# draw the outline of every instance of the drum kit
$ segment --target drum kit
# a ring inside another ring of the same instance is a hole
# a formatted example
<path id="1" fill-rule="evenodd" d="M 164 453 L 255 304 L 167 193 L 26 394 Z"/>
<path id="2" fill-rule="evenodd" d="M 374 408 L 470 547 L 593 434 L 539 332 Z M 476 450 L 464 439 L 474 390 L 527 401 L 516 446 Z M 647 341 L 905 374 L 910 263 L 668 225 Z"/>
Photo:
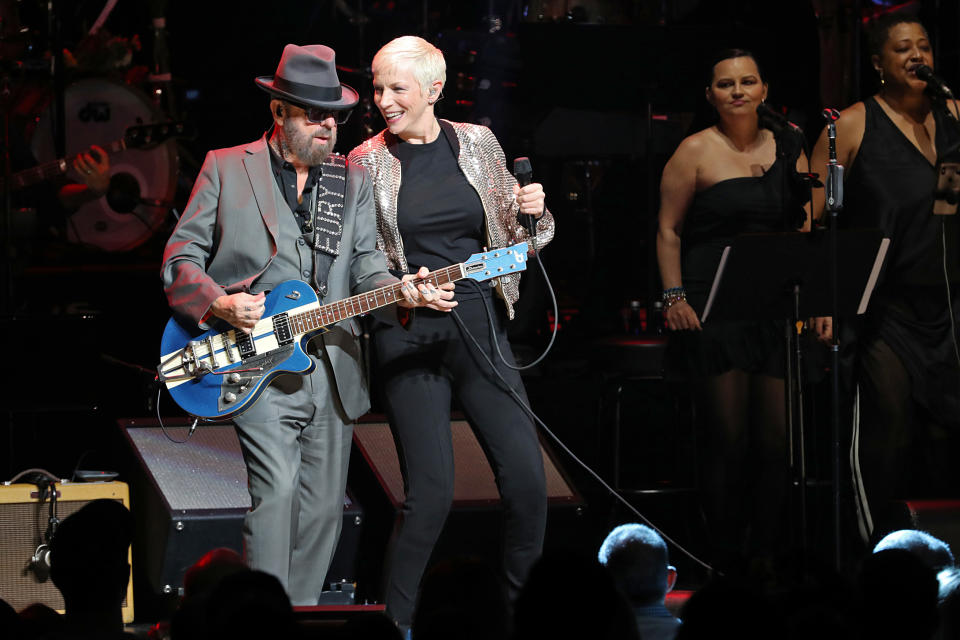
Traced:
<path id="1" fill-rule="evenodd" d="M 41 29 L 20 23 L 28 3 L 0 0 L 0 99 L 5 120 L 15 118 L 38 166 L 33 173 L 40 169 L 50 177 L 64 173 L 68 179 L 79 180 L 69 165 L 72 158 L 96 145 L 110 152 L 110 188 L 108 193 L 69 212 L 63 236 L 70 243 L 99 252 L 126 252 L 143 244 L 169 222 L 177 185 L 178 155 L 175 138 L 189 135 L 183 123 L 172 123 L 161 107 L 161 100 L 169 86 L 169 74 L 163 75 L 164 87 L 157 84 L 155 75 L 140 74 L 146 80 L 132 83 L 112 72 L 104 73 L 101 67 L 83 69 L 83 58 L 65 52 L 62 57 L 48 53 L 59 49 L 54 43 L 66 40 L 46 34 L 51 46 L 39 45 Z M 0 167 L 0 185 L 10 185 L 9 192 L 18 188 L 28 167 Z M 144 144 L 131 144 L 131 130 L 141 133 L 152 125 Z M 84 41 L 98 43 L 97 34 L 90 32 Z M 121 37 L 108 42 L 100 35 L 99 40 L 114 48 Z M 65 21 L 41 16 L 49 25 Z M 0 148 L 9 148 L 10 140 L 0 139 Z M 102 15 L 94 29 L 106 18 Z"/>

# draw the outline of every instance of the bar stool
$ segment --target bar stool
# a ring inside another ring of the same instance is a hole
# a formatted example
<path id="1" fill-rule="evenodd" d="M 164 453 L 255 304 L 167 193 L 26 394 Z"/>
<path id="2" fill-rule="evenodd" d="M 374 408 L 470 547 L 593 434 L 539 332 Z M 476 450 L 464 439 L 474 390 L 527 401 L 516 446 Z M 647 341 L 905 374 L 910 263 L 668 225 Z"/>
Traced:
<path id="1" fill-rule="evenodd" d="M 696 493 L 696 445 L 694 427 L 695 408 L 684 381 L 667 381 L 663 374 L 663 361 L 667 339 L 661 336 L 616 336 L 596 340 L 591 353 L 601 377 L 598 407 L 598 421 L 601 437 L 606 439 L 609 452 L 610 483 L 619 492 L 638 494 Z M 633 445 L 625 448 L 624 413 L 633 400 L 646 401 L 645 412 L 637 426 L 650 442 L 667 442 L 654 466 L 661 475 L 672 465 L 672 473 L 665 477 L 656 477 L 637 482 L 624 467 L 623 457 L 636 449 Z M 609 430 L 602 429 L 610 413 Z M 656 425 L 649 420 L 660 420 Z"/>

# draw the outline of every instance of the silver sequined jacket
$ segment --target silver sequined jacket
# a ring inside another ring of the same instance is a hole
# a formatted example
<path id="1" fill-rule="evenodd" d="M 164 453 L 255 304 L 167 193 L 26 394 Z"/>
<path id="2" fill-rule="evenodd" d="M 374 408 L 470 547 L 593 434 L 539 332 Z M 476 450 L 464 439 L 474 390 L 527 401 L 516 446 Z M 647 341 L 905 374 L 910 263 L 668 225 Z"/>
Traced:
<path id="1" fill-rule="evenodd" d="M 486 247 L 499 248 L 529 239 L 529 232 L 516 222 L 518 209 L 512 190 L 517 181 L 509 171 L 504 153 L 493 133 L 485 126 L 439 120 L 443 134 L 454 137 L 459 147 L 458 163 L 464 175 L 480 196 L 485 214 Z M 397 202 L 401 179 L 401 164 L 394 152 L 398 139 L 386 130 L 353 148 L 348 157 L 349 161 L 364 166 L 373 178 L 375 207 L 377 214 L 377 246 L 385 253 L 389 268 L 406 272 L 408 267 L 397 223 Z M 518 300 L 520 273 L 500 277 L 495 289 L 505 303 L 509 318 L 514 318 L 513 304 Z M 553 238 L 555 224 L 552 216 L 546 209 L 537 222 L 536 248 L 542 248 Z"/>

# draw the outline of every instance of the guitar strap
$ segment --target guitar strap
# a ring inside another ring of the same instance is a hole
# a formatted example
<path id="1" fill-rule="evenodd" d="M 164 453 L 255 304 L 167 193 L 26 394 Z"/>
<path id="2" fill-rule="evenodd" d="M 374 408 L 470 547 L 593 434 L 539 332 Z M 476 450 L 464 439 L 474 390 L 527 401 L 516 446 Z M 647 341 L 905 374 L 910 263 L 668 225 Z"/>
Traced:
<path id="1" fill-rule="evenodd" d="M 313 284 L 321 299 L 325 297 L 328 289 L 327 280 L 331 266 L 339 254 L 343 228 L 343 215 L 345 199 L 346 177 L 346 161 L 343 155 L 331 154 L 321 166 L 320 174 L 313 192 L 311 207 L 313 224 Z"/>

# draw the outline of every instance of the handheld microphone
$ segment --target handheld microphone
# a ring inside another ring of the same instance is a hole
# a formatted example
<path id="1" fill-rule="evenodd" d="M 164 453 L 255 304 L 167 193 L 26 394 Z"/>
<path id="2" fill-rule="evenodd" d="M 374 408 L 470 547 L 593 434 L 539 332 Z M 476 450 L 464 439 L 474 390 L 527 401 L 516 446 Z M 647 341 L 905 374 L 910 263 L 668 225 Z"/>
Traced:
<path id="1" fill-rule="evenodd" d="M 528 185 L 532 182 L 532 166 L 528 157 L 519 157 L 514 159 L 514 173 L 519 185 L 521 188 Z M 524 216 L 525 225 L 531 238 L 535 237 L 536 233 L 536 221 L 534 215 L 520 214 Z"/>
<path id="2" fill-rule="evenodd" d="M 912 68 L 912 70 L 918 78 L 926 82 L 929 89 L 936 94 L 948 98 L 954 98 L 950 89 L 943 80 L 938 77 L 928 65 L 920 64 Z"/>

